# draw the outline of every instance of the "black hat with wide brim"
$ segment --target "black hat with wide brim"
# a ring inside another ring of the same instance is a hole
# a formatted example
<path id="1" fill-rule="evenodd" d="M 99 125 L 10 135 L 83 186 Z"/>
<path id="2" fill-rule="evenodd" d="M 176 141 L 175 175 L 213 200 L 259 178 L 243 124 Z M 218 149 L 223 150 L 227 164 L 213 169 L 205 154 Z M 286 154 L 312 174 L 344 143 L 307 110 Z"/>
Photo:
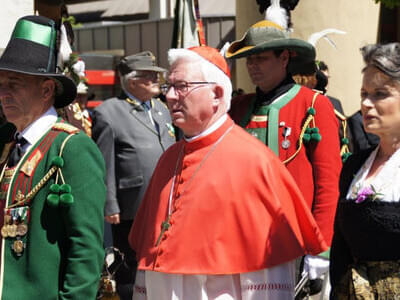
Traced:
<path id="1" fill-rule="evenodd" d="M 0 59 L 0 70 L 7 71 L 11 71 L 24 74 L 47 77 L 53 79 L 57 84 L 54 107 L 60 108 L 70 104 L 76 97 L 76 85 L 72 79 L 56 71 L 57 52 L 56 47 L 57 31 L 55 21 L 41 16 L 25 16 L 18 20 L 13 31 L 11 38 Z"/>
<path id="2" fill-rule="evenodd" d="M 311 44 L 300 39 L 290 38 L 288 32 L 286 31 L 280 26 L 273 22 L 267 20 L 263 20 L 251 26 L 244 35 L 242 39 L 233 42 L 228 49 L 226 53 L 226 58 L 230 58 L 235 59 L 250 56 L 250 55 L 272 50 L 281 50 L 285 49 L 289 50 L 290 56 L 289 70 L 292 68 L 298 68 L 298 66 L 314 61 L 316 56 L 315 49 Z"/>

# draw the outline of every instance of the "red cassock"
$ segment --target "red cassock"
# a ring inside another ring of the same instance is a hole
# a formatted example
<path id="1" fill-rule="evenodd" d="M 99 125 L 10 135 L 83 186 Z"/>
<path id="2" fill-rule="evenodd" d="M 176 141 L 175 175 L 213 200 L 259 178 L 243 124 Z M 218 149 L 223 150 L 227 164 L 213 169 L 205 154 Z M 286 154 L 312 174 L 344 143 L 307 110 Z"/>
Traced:
<path id="1" fill-rule="evenodd" d="M 340 156 L 339 124 L 334 112 L 333 107 L 328 98 L 320 94 L 316 98 L 314 106 L 315 110 L 315 124 L 322 138 L 318 143 L 312 142 L 303 146 L 295 158 L 285 165 L 295 180 L 316 220 L 326 241 L 330 245 L 333 234 L 333 225 L 339 193 L 339 179 L 342 163 Z M 302 127 L 306 118 L 308 109 L 312 106 L 312 100 L 315 92 L 305 87 L 302 87 L 290 102 L 280 109 L 278 122 L 285 125 L 278 127 L 278 133 L 279 159 L 284 161 L 293 155 L 296 151 Z M 239 124 L 246 113 L 255 94 L 247 94 L 233 99 L 230 114 L 234 121 Z M 290 142 L 290 146 L 286 149 L 281 146 L 284 139 L 284 127 L 291 127 L 291 133 L 287 138 Z"/>
<path id="2" fill-rule="evenodd" d="M 317 254 L 326 250 L 327 246 L 297 186 L 288 171 L 275 155 L 263 144 L 238 126 L 229 117 L 222 126 L 210 134 L 190 142 L 182 140 L 169 148 L 160 159 L 152 178 L 130 233 L 129 240 L 132 247 L 136 252 L 140 269 L 179 274 L 231 274 L 255 271 L 278 265 L 296 258 L 306 253 Z M 158 245 L 157 241 L 160 235 L 162 222 L 167 219 L 170 193 L 175 171 L 176 175 L 175 186 L 171 204 L 172 211 L 169 228 L 162 236 Z M 223 139 L 218 140 L 229 130 Z"/>

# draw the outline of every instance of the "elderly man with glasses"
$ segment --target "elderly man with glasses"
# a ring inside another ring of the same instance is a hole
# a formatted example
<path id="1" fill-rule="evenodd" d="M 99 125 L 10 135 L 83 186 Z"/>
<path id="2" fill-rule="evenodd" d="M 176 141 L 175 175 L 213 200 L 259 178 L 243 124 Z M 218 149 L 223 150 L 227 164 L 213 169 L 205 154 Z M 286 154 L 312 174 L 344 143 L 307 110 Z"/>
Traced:
<path id="1" fill-rule="evenodd" d="M 129 237 L 130 244 L 137 254 L 138 266 L 133 299 L 161 300 L 182 299 L 198 300 L 219 299 L 294 299 L 294 260 L 305 253 L 318 253 L 326 249 L 326 245 L 300 192 L 290 174 L 276 156 L 260 142 L 235 124 L 227 114 L 230 104 L 232 87 L 227 63 L 216 49 L 206 46 L 185 49 L 173 49 L 169 51 L 170 70 L 167 83 L 162 88 L 174 124 L 184 132 L 184 138 L 172 146 L 161 156 L 131 230 Z"/>
<path id="2" fill-rule="evenodd" d="M 161 73 L 167 71 L 155 65 L 155 57 L 149 50 L 122 59 L 118 66 L 123 94 L 119 97 L 106 100 L 103 104 L 94 110 L 93 125 L 93 137 L 102 152 L 106 162 L 107 176 L 106 180 L 107 188 L 107 198 L 105 210 L 105 220 L 112 224 L 113 242 L 115 247 L 119 248 L 125 255 L 128 268 L 122 266 L 116 273 L 117 289 L 121 299 L 131 299 L 136 266 L 136 262 L 127 240 L 129 231 L 141 201 L 159 157 L 169 146 L 175 142 L 174 130 L 166 106 L 156 96 L 160 94 L 159 79 Z"/>

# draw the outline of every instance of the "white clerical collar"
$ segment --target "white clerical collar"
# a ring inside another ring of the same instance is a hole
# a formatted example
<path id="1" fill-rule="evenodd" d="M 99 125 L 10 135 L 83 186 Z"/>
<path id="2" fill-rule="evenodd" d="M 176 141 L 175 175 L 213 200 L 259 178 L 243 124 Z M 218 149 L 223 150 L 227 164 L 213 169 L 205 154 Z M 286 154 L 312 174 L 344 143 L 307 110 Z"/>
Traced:
<path id="1" fill-rule="evenodd" d="M 58 117 L 55 108 L 51 107 L 42 115 L 27 127 L 19 134 L 23 136 L 28 142 L 26 146 L 27 148 L 32 145 L 43 136 L 43 134 L 53 126 L 56 122 Z"/>
<path id="2" fill-rule="evenodd" d="M 184 137 L 184 139 L 188 142 L 190 142 L 202 137 L 206 136 L 210 134 L 216 130 L 223 125 L 223 124 L 227 119 L 228 116 L 226 112 L 224 115 L 223 115 L 214 123 L 208 128 L 204 131 L 200 133 L 200 134 L 193 137 L 187 138 L 189 137 Z"/>

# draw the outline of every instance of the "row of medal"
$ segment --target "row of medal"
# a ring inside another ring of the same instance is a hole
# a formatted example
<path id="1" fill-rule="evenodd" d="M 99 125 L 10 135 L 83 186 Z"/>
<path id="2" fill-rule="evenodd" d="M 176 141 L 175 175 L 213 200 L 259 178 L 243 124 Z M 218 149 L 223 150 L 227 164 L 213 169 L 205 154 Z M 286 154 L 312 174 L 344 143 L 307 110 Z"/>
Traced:
<path id="1" fill-rule="evenodd" d="M 4 220 L 4 224 L 1 230 L 1 234 L 3 238 L 13 238 L 15 239 L 11 248 L 17 256 L 21 256 L 26 244 L 20 239 L 25 236 L 28 231 L 29 215 L 29 206 L 21 206 L 23 207 L 9 208 L 5 209 Z"/>

